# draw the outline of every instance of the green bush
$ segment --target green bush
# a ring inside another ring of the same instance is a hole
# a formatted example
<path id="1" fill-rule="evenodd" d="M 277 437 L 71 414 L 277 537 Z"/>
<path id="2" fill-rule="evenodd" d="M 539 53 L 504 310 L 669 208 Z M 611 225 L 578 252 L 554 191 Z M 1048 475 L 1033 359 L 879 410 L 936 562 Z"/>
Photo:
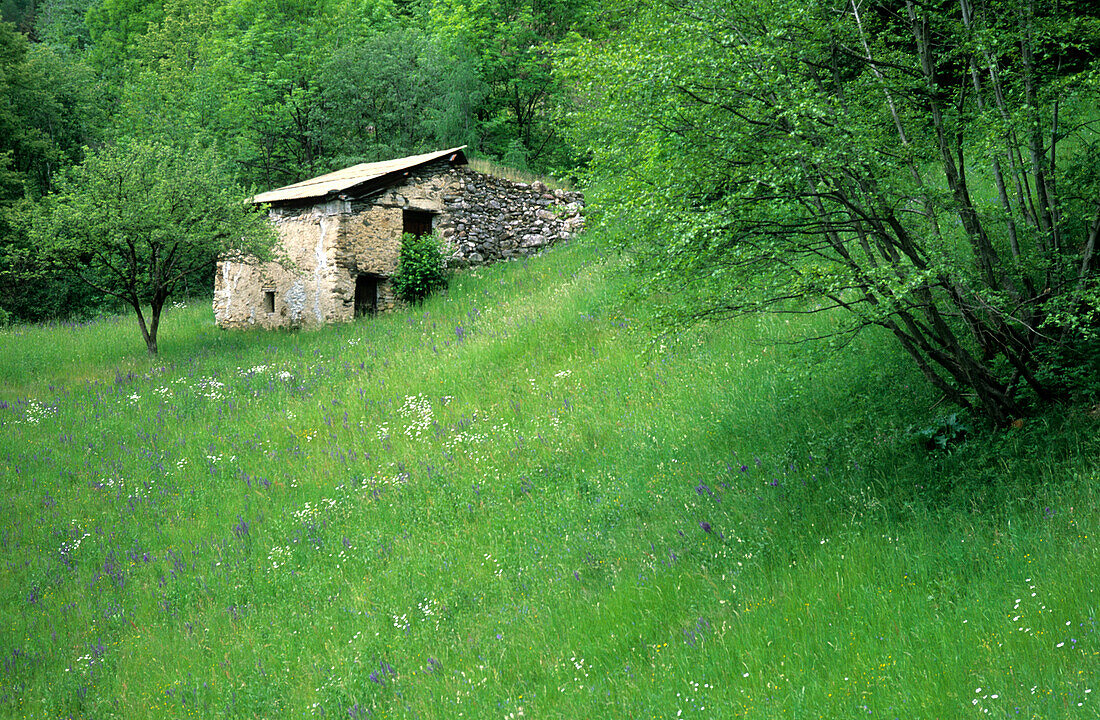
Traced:
<path id="1" fill-rule="evenodd" d="M 1074 403 L 1095 403 L 1100 400 L 1100 337 L 1094 332 L 1066 332 L 1070 339 L 1060 342 L 1049 342 L 1040 347 L 1036 353 L 1038 362 L 1036 374 L 1041 381 L 1056 389 L 1061 398 Z"/>
<path id="2" fill-rule="evenodd" d="M 403 236 L 397 269 L 392 279 L 395 292 L 400 299 L 412 303 L 418 303 L 434 291 L 447 287 L 448 275 L 445 266 L 439 238 L 433 235 L 415 236 L 406 232 Z"/>
<path id="3" fill-rule="evenodd" d="M 937 419 L 927 426 L 921 427 L 911 426 L 908 431 L 910 436 L 914 438 L 927 450 L 946 450 L 963 442 L 972 431 L 966 420 L 965 413 L 950 413 L 952 414 Z"/>

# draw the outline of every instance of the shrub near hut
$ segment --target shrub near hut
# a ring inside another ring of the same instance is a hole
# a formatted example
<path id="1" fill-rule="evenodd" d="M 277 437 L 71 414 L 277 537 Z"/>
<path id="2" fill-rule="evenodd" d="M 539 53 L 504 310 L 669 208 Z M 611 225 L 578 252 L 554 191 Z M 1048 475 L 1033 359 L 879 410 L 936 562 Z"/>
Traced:
<path id="1" fill-rule="evenodd" d="M 418 236 L 406 232 L 403 236 L 397 267 L 392 282 L 395 293 L 400 299 L 410 303 L 419 303 L 434 291 L 445 288 L 449 282 L 440 241 L 437 236 L 429 234 Z"/>

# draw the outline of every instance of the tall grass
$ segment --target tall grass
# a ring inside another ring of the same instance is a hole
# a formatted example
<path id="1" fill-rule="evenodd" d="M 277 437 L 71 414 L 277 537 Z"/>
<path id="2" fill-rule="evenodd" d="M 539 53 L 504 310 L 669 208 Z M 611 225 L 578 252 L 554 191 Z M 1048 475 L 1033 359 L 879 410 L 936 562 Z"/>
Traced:
<path id="1" fill-rule="evenodd" d="M 935 422 L 935 398 L 884 338 L 870 337 L 827 359 L 785 342 L 824 329 L 769 319 L 742 321 L 656 336 L 640 309 L 621 300 L 616 262 L 578 243 L 534 259 L 457 275 L 449 291 L 412 310 L 312 332 L 220 332 L 206 307 L 174 309 L 166 315 L 161 358 L 150 362 L 129 317 L 84 328 L 24 329 L 3 337 L 0 469 L 4 574 L 0 578 L 0 715 L 18 717 L 653 717 L 1093 717 L 1096 711 L 1098 445 L 1095 419 L 1071 410 L 930 454 L 911 439 L 908 426 Z"/>
<path id="2" fill-rule="evenodd" d="M 542 182 L 552 189 L 573 189 L 571 183 L 566 180 L 540 174 L 526 170 L 516 168 L 484 158 L 469 158 L 469 165 L 472 169 L 482 173 L 510 180 L 529 184 L 538 181 Z"/>

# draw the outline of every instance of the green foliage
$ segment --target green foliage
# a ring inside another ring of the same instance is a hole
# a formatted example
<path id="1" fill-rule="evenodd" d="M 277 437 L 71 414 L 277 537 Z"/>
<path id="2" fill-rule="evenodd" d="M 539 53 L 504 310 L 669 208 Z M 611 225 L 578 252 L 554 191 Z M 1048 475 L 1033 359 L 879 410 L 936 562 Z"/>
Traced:
<path id="1" fill-rule="evenodd" d="M 83 145 L 95 137 L 92 127 L 96 118 L 87 73 L 81 65 L 67 62 L 49 47 L 29 43 L 24 35 L 14 31 L 11 25 L 0 23 L 0 204 L 5 204 L 21 196 L 24 184 L 32 196 L 49 190 L 52 173 L 80 159 Z"/>
<path id="2" fill-rule="evenodd" d="M 11 23 L 22 32 L 28 32 L 34 24 L 36 11 L 36 0 L 0 0 L 0 22 Z"/>
<path id="3" fill-rule="evenodd" d="M 440 240 L 437 236 L 430 234 L 420 236 L 404 233 L 397 268 L 392 278 L 393 289 L 399 298 L 409 303 L 420 303 L 435 291 L 446 288 L 449 280 Z"/>
<path id="4" fill-rule="evenodd" d="M 924 427 L 910 427 L 908 432 L 915 439 L 927 450 L 945 450 L 964 441 L 971 432 L 971 428 L 960 413 L 951 413 Z"/>
<path id="5" fill-rule="evenodd" d="M 166 3 L 162 0 L 101 0 L 88 6 L 85 20 L 91 42 L 89 49 L 89 59 L 99 72 L 117 81 L 121 80 L 127 61 L 135 43 L 151 24 L 159 22 L 163 17 Z"/>
<path id="6" fill-rule="evenodd" d="M 317 78 L 316 136 L 324 152 L 335 166 L 341 167 L 359 162 L 389 159 L 413 152 L 442 147 L 453 147 L 476 141 L 474 110 L 484 93 L 472 59 L 461 47 L 453 46 L 446 52 L 417 30 L 403 29 L 375 35 L 351 46 L 337 48 L 325 62 Z"/>
<path id="7" fill-rule="evenodd" d="M 566 89 L 554 74 L 553 46 L 570 31 L 585 24 L 592 7 L 587 0 L 553 0 L 549 2 L 533 2 L 529 0 L 484 0 L 473 4 L 453 0 L 434 0 L 430 12 L 430 25 L 435 36 L 457 42 L 477 55 L 480 73 L 486 89 L 483 105 L 479 106 L 481 151 L 499 159 L 511 155 L 505 162 L 514 166 L 519 156 L 534 169 L 560 168 L 571 161 L 570 153 L 557 128 L 567 96 Z"/>
<path id="8" fill-rule="evenodd" d="M 574 159 L 558 128 L 567 94 L 553 74 L 552 44 L 570 30 L 589 26 L 589 0 L 494 0 L 464 5 L 447 1 L 340 0 L 318 3 L 278 0 L 48 0 L 39 3 L 10 0 L 3 12 L 19 19 L 29 38 L 6 24 L 0 25 L 0 292 L 20 291 L 8 309 L 26 321 L 94 310 L 95 299 L 64 275 L 38 271 L 42 264 L 26 261 L 30 242 L 14 208 L 24 197 L 34 200 L 51 189 L 55 174 L 82 161 L 83 148 L 138 137 L 169 146 L 217 146 L 231 164 L 229 170 L 238 182 L 271 188 L 360 162 L 384 159 L 445 147 L 468 145 L 468 153 L 541 172 L 550 167 L 568 169 Z"/>
<path id="9" fill-rule="evenodd" d="M 0 289 L 5 309 L 21 322 L 42 322 L 67 318 L 85 320 L 106 309 L 114 309 L 115 302 L 73 277 L 61 267 L 43 259 L 31 230 L 42 209 L 38 202 L 25 198 L 17 201 L 7 208 L 0 208 L 0 229 L 3 233 L 6 243 L 0 251 Z"/>
<path id="10" fill-rule="evenodd" d="M 35 210 L 33 201 L 51 188 L 54 174 L 82 157 L 83 145 L 94 138 L 96 113 L 87 70 L 79 63 L 70 62 L 48 46 L 33 44 L 6 24 L 0 23 L 0 296 L 4 297 L 5 309 L 21 320 L 39 321 L 67 314 L 81 314 L 94 310 L 99 302 L 84 289 L 71 284 L 33 259 L 33 245 L 26 231 Z"/>
<path id="11" fill-rule="evenodd" d="M 477 157 L 469 159 L 469 167 L 478 172 L 522 183 L 530 184 L 536 182 L 541 182 L 551 188 L 573 190 L 574 186 L 566 180 L 559 179 L 553 176 L 542 175 L 526 170 L 521 170 L 514 167 Z M 550 206 L 547 211 L 558 212 L 557 208 Z"/>
<path id="12" fill-rule="evenodd" d="M 1042 380 L 1053 387 L 1060 388 L 1067 400 L 1094 404 L 1100 402 L 1100 337 L 1092 335 L 1069 342 L 1052 342 L 1044 344 L 1038 349 L 1037 356 L 1038 364 L 1037 373 Z"/>
<path id="13" fill-rule="evenodd" d="M 90 35 L 85 21 L 88 11 L 99 0 L 46 0 L 38 6 L 35 21 L 35 35 L 41 42 L 49 44 L 56 48 L 72 51 L 81 51 L 90 44 Z"/>
<path id="14" fill-rule="evenodd" d="M 319 102 L 321 131 L 328 147 L 335 156 L 350 159 L 340 165 L 399 157 L 406 148 L 422 148 L 423 138 L 418 124 L 420 111 L 435 91 L 421 65 L 421 59 L 428 47 L 421 35 L 408 31 L 398 31 L 378 35 L 349 47 L 337 49 L 319 74 Z"/>
<path id="15" fill-rule="evenodd" d="M 215 18 L 217 3 L 180 0 L 166 5 L 162 17 L 146 26 L 129 44 L 120 93 L 110 129 L 112 136 L 155 138 L 167 144 L 184 145 L 194 142 L 232 147 L 232 141 L 239 141 L 227 132 L 229 123 L 236 125 L 236 135 L 240 135 L 241 118 L 229 117 L 233 98 L 226 80 L 228 72 L 220 45 Z"/>
<path id="16" fill-rule="evenodd" d="M 32 235 L 42 260 L 64 267 L 70 276 L 103 293 L 128 304 L 136 314 L 149 354 L 157 353 L 157 328 L 164 304 L 189 276 L 210 274 L 219 256 L 234 254 L 259 261 L 272 257 L 275 234 L 263 211 L 246 202 L 244 193 L 234 185 L 215 149 L 195 146 L 183 150 L 151 142 L 127 141 L 92 154 L 59 180 L 57 192 L 45 198 Z M 152 313 L 147 325 L 143 309 L 147 305 Z"/>
<path id="17" fill-rule="evenodd" d="M 1050 334 L 1066 338 L 1082 326 L 1065 320 L 1095 311 L 1097 195 L 1089 189 L 1090 148 L 1096 144 L 1096 47 L 1100 47 L 1100 17 L 1092 7 L 994 0 L 947 6 L 854 3 L 840 12 L 828 1 L 731 4 L 699 0 L 686 9 L 672 3 L 612 5 L 608 10 L 624 29 L 604 40 L 572 39 L 563 75 L 574 87 L 580 106 L 570 126 L 576 143 L 588 149 L 595 184 L 592 201 L 621 232 L 623 248 L 676 321 L 759 312 L 811 313 L 837 308 L 849 313 L 845 337 L 875 326 L 888 329 L 933 386 L 949 400 L 1003 425 L 1060 394 L 1036 375 L 1036 349 Z"/>
<path id="18" fill-rule="evenodd" d="M 432 50 L 423 61 L 427 77 L 431 79 L 435 92 L 424 111 L 422 122 L 441 147 L 454 147 L 465 145 L 471 148 L 480 148 L 481 123 L 477 119 L 489 89 L 481 76 L 476 56 L 465 44 L 453 39 L 438 37 L 431 42 Z"/>

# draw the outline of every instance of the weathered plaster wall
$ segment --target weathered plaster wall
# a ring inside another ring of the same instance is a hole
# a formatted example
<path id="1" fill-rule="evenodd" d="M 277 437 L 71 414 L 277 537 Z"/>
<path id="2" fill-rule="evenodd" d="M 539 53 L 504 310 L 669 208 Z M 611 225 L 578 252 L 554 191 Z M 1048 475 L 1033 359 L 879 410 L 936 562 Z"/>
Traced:
<path id="1" fill-rule="evenodd" d="M 336 291 L 344 305 L 343 319 L 351 320 L 354 315 L 354 289 L 356 276 L 362 272 L 387 278 L 396 271 L 400 252 L 405 210 L 417 210 L 436 214 L 436 223 L 445 206 L 443 197 L 454 189 L 455 177 L 446 167 L 435 167 L 410 176 L 404 183 L 393 186 L 374 196 L 349 202 L 348 213 L 342 218 L 341 233 L 335 262 L 341 271 L 337 274 Z M 382 281 L 378 288 L 378 311 L 392 310 L 398 304 L 389 281 Z"/>
<path id="2" fill-rule="evenodd" d="M 273 213 L 271 217 L 292 267 L 285 268 L 277 263 L 256 264 L 224 261 L 219 263 L 215 277 L 214 304 L 215 319 L 220 327 L 246 327 L 256 325 L 267 328 L 281 327 L 312 326 L 342 319 L 342 305 L 333 291 L 340 273 L 336 261 L 336 249 L 346 203 L 335 202 L 314 207 L 299 213 Z M 274 313 L 264 312 L 264 293 L 271 290 L 275 292 Z"/>
<path id="3" fill-rule="evenodd" d="M 436 165 L 423 168 L 410 175 L 403 183 L 391 187 L 375 198 L 374 202 L 384 207 L 417 209 L 437 213 L 445 211 L 445 197 L 453 194 L 461 189 L 458 177 L 462 170 L 437 163 Z"/>
<path id="4" fill-rule="evenodd" d="M 337 256 L 337 263 L 351 271 L 370 273 L 386 276 L 392 275 L 396 269 L 400 252 L 403 220 L 402 209 L 367 205 L 358 212 L 354 212 L 343 218 L 343 241 Z"/>

